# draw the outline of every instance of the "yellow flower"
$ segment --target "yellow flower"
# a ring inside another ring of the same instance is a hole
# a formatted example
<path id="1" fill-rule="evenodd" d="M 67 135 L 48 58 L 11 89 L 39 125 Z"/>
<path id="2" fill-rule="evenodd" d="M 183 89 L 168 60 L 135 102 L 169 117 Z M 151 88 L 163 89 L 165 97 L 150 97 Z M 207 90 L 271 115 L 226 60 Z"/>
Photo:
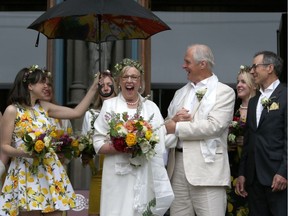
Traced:
<path id="1" fill-rule="evenodd" d="M 38 203 L 42 203 L 44 200 L 44 196 L 38 196 L 36 199 L 36 200 Z"/>
<path id="2" fill-rule="evenodd" d="M 233 186 L 235 187 L 236 186 L 237 178 L 235 178 L 232 183 Z"/>
<path id="3" fill-rule="evenodd" d="M 4 188 L 4 192 L 7 192 L 8 193 L 12 191 L 12 185 L 6 185 Z"/>
<path id="4" fill-rule="evenodd" d="M 67 132 L 70 136 L 71 135 L 73 131 L 71 127 L 69 127 L 67 128 Z"/>
<path id="5" fill-rule="evenodd" d="M 51 137 L 56 138 L 57 138 L 57 133 L 54 131 L 53 130 L 50 134 Z"/>
<path id="6" fill-rule="evenodd" d="M 11 209 L 11 211 L 9 213 L 10 216 L 17 216 L 17 211 L 15 209 Z"/>
<path id="7" fill-rule="evenodd" d="M 6 202 L 4 205 L 5 208 L 10 209 L 11 209 L 12 205 L 11 202 Z"/>
<path id="8" fill-rule="evenodd" d="M 43 178 L 45 175 L 43 173 L 39 173 L 38 176 L 38 178 Z"/>
<path id="9" fill-rule="evenodd" d="M 228 203 L 228 212 L 232 212 L 233 210 L 233 206 L 229 201 Z"/>
<path id="10" fill-rule="evenodd" d="M 27 178 L 28 183 L 29 182 L 34 182 L 34 178 L 30 176 Z"/>
<path id="11" fill-rule="evenodd" d="M 44 195 L 48 194 L 48 192 L 47 188 L 42 188 L 42 192 Z"/>
<path id="12" fill-rule="evenodd" d="M 152 135 L 153 134 L 151 130 L 147 130 L 145 134 L 145 138 L 148 140 L 150 140 L 150 139 Z"/>
<path id="13" fill-rule="evenodd" d="M 34 195 L 35 193 L 35 191 L 30 187 L 26 189 L 28 190 L 27 191 L 28 195 Z"/>
<path id="14" fill-rule="evenodd" d="M 131 133 L 128 133 L 125 140 L 128 146 L 129 147 L 130 147 L 136 144 L 137 143 L 137 139 L 135 138 L 137 138 L 135 134 Z"/>
<path id="15" fill-rule="evenodd" d="M 45 213 L 47 213 L 55 211 L 55 209 L 50 206 L 48 206 L 42 211 Z"/>
<path id="16" fill-rule="evenodd" d="M 57 136 L 57 138 L 61 138 L 59 137 L 63 136 L 64 132 L 64 130 L 60 129 L 62 130 L 56 130 Z"/>
<path id="17" fill-rule="evenodd" d="M 37 140 L 34 147 L 35 151 L 39 153 L 44 149 L 45 145 L 43 141 L 41 140 Z"/>
<path id="18" fill-rule="evenodd" d="M 37 202 L 35 201 L 33 201 L 32 204 L 33 207 L 37 207 Z"/>
<path id="19" fill-rule="evenodd" d="M 35 134 L 36 137 L 40 136 L 42 133 L 40 131 L 36 131 Z"/>
<path id="20" fill-rule="evenodd" d="M 66 198 L 62 200 L 62 203 L 65 205 L 69 204 L 68 203 L 68 202 L 67 198 Z"/>
<path id="21" fill-rule="evenodd" d="M 73 207 L 71 208 L 76 207 L 76 204 L 74 200 L 70 199 L 69 202 L 70 207 Z M 77 198 L 75 197 L 77 196 L 73 197 L 73 198 Z M 75 194 L 74 193 L 74 195 L 75 195 Z"/>
<path id="22" fill-rule="evenodd" d="M 79 145 L 79 143 L 77 139 L 76 139 L 74 140 L 73 140 L 71 144 L 73 148 L 74 147 L 78 147 Z"/>

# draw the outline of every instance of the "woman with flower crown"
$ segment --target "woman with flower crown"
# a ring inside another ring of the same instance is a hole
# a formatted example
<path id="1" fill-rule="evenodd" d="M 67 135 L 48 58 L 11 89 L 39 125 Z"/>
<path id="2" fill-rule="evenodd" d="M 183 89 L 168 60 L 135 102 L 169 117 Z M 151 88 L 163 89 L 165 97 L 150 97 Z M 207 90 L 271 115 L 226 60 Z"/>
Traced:
<path id="1" fill-rule="evenodd" d="M 82 128 L 82 134 L 88 138 L 92 140 L 95 129 L 94 128 L 94 123 L 98 116 L 100 112 L 103 102 L 104 101 L 117 95 L 117 90 L 115 82 L 111 72 L 107 70 L 103 72 L 98 72 L 96 79 L 98 83 L 98 91 L 95 96 L 94 100 L 93 105 L 85 114 L 83 121 Z M 81 157 L 83 166 L 89 165 L 91 170 L 91 179 L 89 193 L 89 205 L 88 212 L 89 216 L 96 216 L 100 215 L 100 204 L 101 186 L 102 172 L 104 155 L 96 155 L 95 157 L 95 151 L 93 147 L 93 143 L 91 143 L 92 147 L 86 145 L 81 153 Z M 96 160 L 94 162 L 94 155 Z"/>
<path id="2" fill-rule="evenodd" d="M 140 96 L 144 91 L 144 73 L 143 66 L 137 61 L 130 59 L 123 59 L 121 62 L 115 65 L 116 73 L 116 82 L 120 90 L 118 96 L 104 101 L 101 111 L 94 124 L 95 130 L 95 134 L 93 140 L 95 150 L 97 154 L 105 154 L 103 166 L 101 197 L 100 215 L 134 216 L 143 215 L 164 215 L 172 202 L 174 196 L 164 164 L 163 156 L 165 149 L 163 119 L 159 109 L 155 103 Z M 150 133 L 146 133 L 146 138 L 142 138 L 146 144 L 146 148 L 150 145 L 147 140 L 155 135 L 159 140 L 154 149 L 150 149 L 152 154 L 144 155 L 148 158 L 135 156 L 129 147 L 125 148 L 119 144 L 121 137 L 115 138 L 112 131 L 120 130 L 120 134 L 126 134 L 130 126 L 131 129 L 136 121 L 138 126 L 138 133 L 130 134 L 122 144 L 130 144 L 142 135 L 142 128 L 153 128 L 153 135 Z M 126 128 L 115 122 L 118 121 L 126 124 Z M 116 123 L 116 128 L 111 128 L 113 122 Z M 130 119 L 131 115 L 135 118 Z"/>
<path id="3" fill-rule="evenodd" d="M 237 83 L 236 88 L 237 96 L 241 101 L 240 105 L 237 109 L 233 118 L 234 126 L 232 123 L 229 129 L 228 140 L 228 147 L 229 161 L 231 173 L 231 183 L 232 187 L 228 189 L 227 194 L 227 216 L 248 216 L 249 211 L 248 208 L 247 200 L 239 196 L 235 193 L 235 184 L 237 179 L 239 162 L 241 155 L 243 144 L 243 132 L 246 122 L 247 111 L 248 105 L 250 98 L 254 97 L 256 93 L 256 84 L 254 83 L 252 75 L 250 73 L 250 67 L 241 65 L 240 70 L 237 76 Z"/>
<path id="4" fill-rule="evenodd" d="M 97 82 L 93 83 L 86 95 L 83 99 L 74 109 L 57 105 L 43 100 L 47 87 L 45 71 L 34 65 L 28 68 L 24 68 L 18 72 L 9 95 L 8 100 L 9 104 L 4 113 L 2 119 L 5 123 L 5 127 L 1 127 L 0 131 L 1 137 L 1 152 L 12 158 L 0 196 L 0 216 L 6 215 L 37 216 L 43 215 L 52 216 L 61 216 L 62 212 L 75 207 L 76 196 L 65 170 L 54 151 L 50 149 L 40 158 L 35 152 L 39 152 L 49 146 L 49 133 L 52 129 L 52 125 L 48 119 L 48 117 L 69 119 L 81 117 L 85 112 L 89 106 L 97 90 Z M 32 144 L 36 134 L 40 137 L 41 135 L 45 135 L 44 141 L 39 140 L 34 143 L 33 155 L 25 149 L 25 145 L 28 141 Z M 27 133 L 32 135 L 27 136 Z"/>

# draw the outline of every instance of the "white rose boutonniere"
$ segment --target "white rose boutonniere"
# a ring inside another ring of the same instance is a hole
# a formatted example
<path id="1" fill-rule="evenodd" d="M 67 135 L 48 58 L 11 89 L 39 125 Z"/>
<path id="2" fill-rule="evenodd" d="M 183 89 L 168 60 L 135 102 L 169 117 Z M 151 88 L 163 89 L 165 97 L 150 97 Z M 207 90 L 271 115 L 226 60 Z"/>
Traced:
<path id="1" fill-rule="evenodd" d="M 199 102 L 201 101 L 207 91 L 207 88 L 202 88 L 204 89 L 200 89 L 196 91 L 196 96 Z"/>

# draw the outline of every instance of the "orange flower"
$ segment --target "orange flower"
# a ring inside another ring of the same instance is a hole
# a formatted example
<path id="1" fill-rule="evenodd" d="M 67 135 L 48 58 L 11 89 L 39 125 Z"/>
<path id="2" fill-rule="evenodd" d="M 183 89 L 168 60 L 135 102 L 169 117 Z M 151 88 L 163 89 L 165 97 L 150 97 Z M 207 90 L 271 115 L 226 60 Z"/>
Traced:
<path id="1" fill-rule="evenodd" d="M 125 128 L 130 132 L 134 131 L 134 124 L 135 124 L 133 120 L 130 120 L 125 123 Z"/>

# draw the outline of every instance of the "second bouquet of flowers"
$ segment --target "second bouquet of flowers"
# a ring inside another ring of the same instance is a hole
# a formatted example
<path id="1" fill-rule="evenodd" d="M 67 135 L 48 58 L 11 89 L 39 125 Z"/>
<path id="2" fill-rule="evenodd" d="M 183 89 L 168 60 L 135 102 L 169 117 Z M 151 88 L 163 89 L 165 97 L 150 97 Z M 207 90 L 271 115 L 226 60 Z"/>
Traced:
<path id="1" fill-rule="evenodd" d="M 52 138 L 52 146 L 55 152 L 62 163 L 63 164 L 68 164 L 73 158 L 78 156 L 78 140 L 74 137 L 73 133 L 72 128 L 71 128 L 64 129 L 54 129 L 52 133 L 49 134 Z"/>
<path id="2" fill-rule="evenodd" d="M 143 158 L 148 160 L 152 158 L 156 153 L 154 149 L 156 145 L 159 141 L 159 137 L 155 133 L 156 129 L 153 128 L 150 122 L 153 118 L 153 114 L 148 120 L 144 120 L 142 116 L 138 115 L 137 113 L 133 116 L 129 116 L 127 112 L 121 113 L 116 113 L 114 112 L 105 114 L 108 121 L 109 127 L 108 135 L 111 143 L 117 151 L 128 153 L 131 153 L 132 157 L 131 164 L 136 166 L 141 165 L 137 161 L 132 159 Z"/>

